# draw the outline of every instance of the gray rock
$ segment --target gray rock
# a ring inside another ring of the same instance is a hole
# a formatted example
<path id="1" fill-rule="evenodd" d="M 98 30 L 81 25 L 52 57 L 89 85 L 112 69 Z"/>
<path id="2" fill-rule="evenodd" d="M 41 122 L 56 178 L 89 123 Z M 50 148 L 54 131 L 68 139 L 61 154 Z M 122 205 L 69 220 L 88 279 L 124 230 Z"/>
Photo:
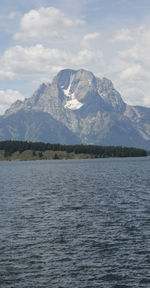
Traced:
<path id="1" fill-rule="evenodd" d="M 123 101 L 119 92 L 115 90 L 111 81 L 105 78 L 100 79 L 100 78 L 94 76 L 91 72 L 81 69 L 77 71 L 69 69 L 66 69 L 59 72 L 54 79 L 52 83 L 48 84 L 42 84 L 37 91 L 33 94 L 31 98 L 25 99 L 23 102 L 19 101 L 15 102 L 6 112 L 4 116 L 1 117 L 0 123 L 1 127 L 0 131 L 1 139 L 6 139 L 8 136 L 4 133 L 8 128 L 8 124 L 6 120 L 10 119 L 11 115 L 19 120 L 19 114 L 21 118 L 22 113 L 32 113 L 32 120 L 34 123 L 34 115 L 36 118 L 35 125 L 37 125 L 37 113 L 46 113 L 46 117 L 50 117 L 57 122 L 49 123 L 47 127 L 47 132 L 49 135 L 48 141 L 52 142 L 52 136 L 57 127 L 56 123 L 60 123 L 63 131 L 64 127 L 71 133 L 72 143 L 84 143 L 101 145 L 115 145 L 141 147 L 150 150 L 150 108 L 135 106 L 129 106 Z M 47 141 L 41 132 L 44 128 L 44 124 L 35 128 L 35 136 L 37 132 L 39 141 Z M 22 135 L 19 129 L 17 137 L 21 139 Z M 32 137 L 30 134 L 30 141 L 36 139 L 36 136 Z M 62 137 L 59 137 L 59 142 L 63 143 Z M 53 133 L 50 125 L 54 126 Z M 28 140 L 28 135 L 23 139 Z M 24 117 L 25 122 L 28 120 Z M 26 126 L 24 122 L 24 130 Z M 41 121 L 44 121 L 42 117 Z M 28 130 L 30 125 L 28 124 Z M 66 137 L 66 143 L 68 141 Z"/>

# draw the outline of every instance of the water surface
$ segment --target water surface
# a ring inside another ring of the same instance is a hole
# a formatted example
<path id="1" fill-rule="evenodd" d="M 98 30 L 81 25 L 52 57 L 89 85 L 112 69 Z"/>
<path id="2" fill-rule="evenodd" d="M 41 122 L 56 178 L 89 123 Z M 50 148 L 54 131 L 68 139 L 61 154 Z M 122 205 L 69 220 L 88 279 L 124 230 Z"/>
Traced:
<path id="1" fill-rule="evenodd" d="M 150 176 L 150 158 L 128 158 L 84 160 L 70 160 L 18 162 L 0 162 L 0 288 L 6 288 L 51 288 L 98 288 L 150 287 Z"/>

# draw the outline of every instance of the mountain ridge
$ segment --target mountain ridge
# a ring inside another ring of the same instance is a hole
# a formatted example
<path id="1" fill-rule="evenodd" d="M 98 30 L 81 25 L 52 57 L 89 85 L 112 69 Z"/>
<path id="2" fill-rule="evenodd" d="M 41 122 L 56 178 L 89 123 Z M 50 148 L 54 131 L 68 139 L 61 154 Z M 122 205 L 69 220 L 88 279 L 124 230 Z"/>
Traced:
<path id="1" fill-rule="evenodd" d="M 76 137 L 76 141 L 80 141 L 77 143 L 103 145 L 118 145 L 143 148 L 149 149 L 150 145 L 150 108 L 139 106 L 131 106 L 126 104 L 123 100 L 119 92 L 115 89 L 111 80 L 104 78 L 101 79 L 95 76 L 92 72 L 81 69 L 80 70 L 64 69 L 59 72 L 53 79 L 52 83 L 42 84 L 31 97 L 24 100 L 15 102 L 5 113 L 1 118 L 0 123 L 0 139 L 3 140 L 4 136 L 3 137 L 2 127 L 5 127 L 4 120 L 12 115 L 16 117 L 17 113 L 21 110 L 28 113 L 37 112 L 47 113 L 49 115 L 56 121 L 63 125 L 62 131 L 65 126 L 71 133 L 73 133 L 71 137 Z M 53 138 L 50 132 L 51 128 L 49 127 L 47 131 L 49 142 Z M 14 137 L 13 133 L 10 133 L 10 137 Z M 43 141 L 42 137 L 37 139 Z M 62 139 L 58 137 L 61 143 Z M 27 138 L 22 140 L 28 140 Z"/>

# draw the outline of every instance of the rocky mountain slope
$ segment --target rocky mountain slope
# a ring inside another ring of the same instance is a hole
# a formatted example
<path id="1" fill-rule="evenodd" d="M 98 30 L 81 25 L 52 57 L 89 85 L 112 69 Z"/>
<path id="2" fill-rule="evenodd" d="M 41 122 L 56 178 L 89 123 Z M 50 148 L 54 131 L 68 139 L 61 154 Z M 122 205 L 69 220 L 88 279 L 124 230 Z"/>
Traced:
<path id="1" fill-rule="evenodd" d="M 42 84 L 36 92 L 30 98 L 26 99 L 22 102 L 18 101 L 13 104 L 0 119 L 0 140 L 11 139 L 52 142 L 50 143 L 58 142 L 66 144 L 86 143 L 100 145 L 111 145 L 132 146 L 150 149 L 150 108 L 135 106 L 129 106 L 123 101 L 119 93 L 115 90 L 111 81 L 105 78 L 101 79 L 94 76 L 91 72 L 81 69 L 77 71 L 66 69 L 59 72 L 54 79 L 52 83 L 47 84 Z"/>

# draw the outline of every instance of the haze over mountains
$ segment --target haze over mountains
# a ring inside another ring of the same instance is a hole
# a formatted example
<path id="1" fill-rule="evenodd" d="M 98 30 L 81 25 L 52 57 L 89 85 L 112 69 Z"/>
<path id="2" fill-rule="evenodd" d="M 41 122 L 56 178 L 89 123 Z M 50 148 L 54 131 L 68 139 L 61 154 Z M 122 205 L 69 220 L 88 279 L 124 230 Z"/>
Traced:
<path id="1" fill-rule="evenodd" d="M 77 71 L 69 69 L 66 69 L 59 72 L 54 79 L 52 83 L 46 84 L 42 84 L 36 92 L 29 98 L 22 101 L 17 101 L 6 111 L 4 115 L 0 117 L 0 140 L 16 140 L 37 141 L 67 144 L 75 144 L 80 143 L 102 145 L 115 145 L 144 148 L 150 150 L 150 108 L 138 106 L 130 106 L 125 103 L 118 92 L 115 90 L 111 81 L 105 78 L 100 79 L 91 72 L 81 69 Z"/>

